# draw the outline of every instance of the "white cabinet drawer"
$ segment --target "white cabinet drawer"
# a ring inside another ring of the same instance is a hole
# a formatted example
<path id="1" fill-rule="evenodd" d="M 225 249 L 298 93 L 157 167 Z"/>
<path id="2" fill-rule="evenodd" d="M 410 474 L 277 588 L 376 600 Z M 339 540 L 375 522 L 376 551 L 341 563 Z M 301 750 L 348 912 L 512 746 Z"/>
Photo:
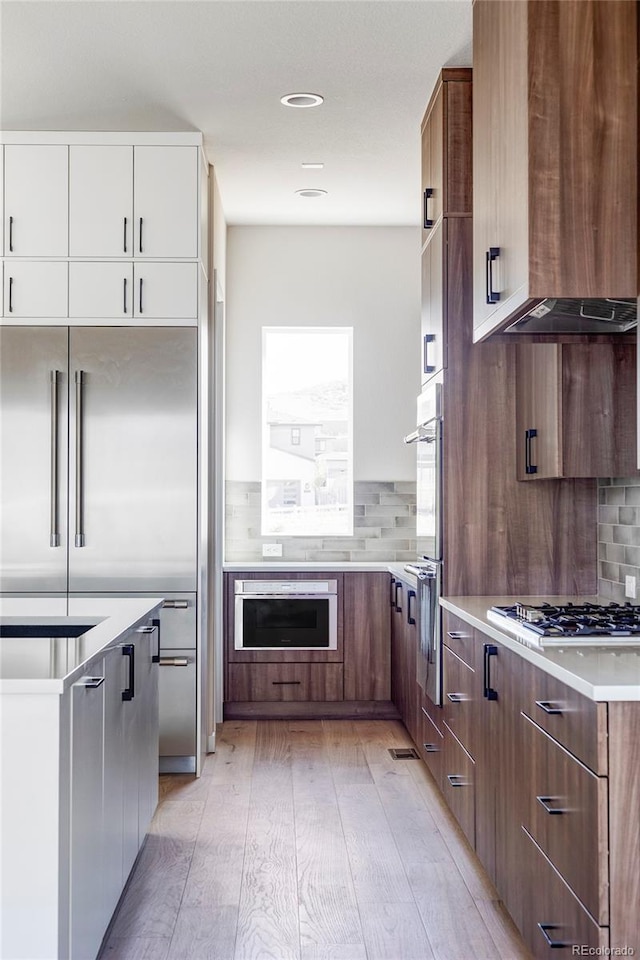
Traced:
<path id="1" fill-rule="evenodd" d="M 67 290 L 68 282 L 68 266 L 66 262 L 33 261 L 35 262 L 18 261 L 5 263 L 4 278 L 4 318 L 66 318 L 68 314 Z"/>

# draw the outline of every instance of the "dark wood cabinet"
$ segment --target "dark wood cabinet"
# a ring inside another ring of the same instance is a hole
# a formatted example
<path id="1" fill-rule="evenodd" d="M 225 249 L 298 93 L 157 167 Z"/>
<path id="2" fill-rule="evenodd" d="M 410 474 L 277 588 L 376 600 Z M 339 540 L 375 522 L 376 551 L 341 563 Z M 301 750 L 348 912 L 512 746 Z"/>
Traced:
<path id="1" fill-rule="evenodd" d="M 636 368 L 635 345 L 618 342 L 585 344 L 547 343 L 518 343 L 516 357 L 516 431 L 517 473 L 520 480 L 570 477 L 631 476 L 637 472 L 636 436 Z"/>
<path id="2" fill-rule="evenodd" d="M 423 384 L 446 366 L 445 308 L 444 295 L 444 247 L 447 224 L 441 219 L 433 229 L 432 235 L 422 253 L 421 306 L 422 360 L 422 380 Z"/>
<path id="3" fill-rule="evenodd" d="M 415 743 L 419 742 L 422 723 L 419 708 L 419 689 L 417 681 L 417 659 L 418 647 L 416 591 L 410 583 L 394 577 L 391 582 L 391 696 L 410 735 Z"/>
<path id="4" fill-rule="evenodd" d="M 444 722 L 444 744 L 442 768 L 442 788 L 444 797 L 470 844 L 475 847 L 476 834 L 475 821 L 475 795 L 476 765 L 473 759 Z"/>
<path id="5" fill-rule="evenodd" d="M 417 744 L 420 755 L 440 789 L 442 790 L 443 767 L 444 757 L 444 738 L 442 730 L 442 712 L 440 708 L 433 705 L 426 696 L 422 694 L 418 716 L 418 729 L 419 737 Z"/>
<path id="6" fill-rule="evenodd" d="M 344 700 L 363 701 L 389 701 L 391 695 L 390 678 L 389 574 L 381 572 L 349 572 L 344 574 L 343 587 L 344 631 Z"/>
<path id="7" fill-rule="evenodd" d="M 476 0 L 473 9 L 474 122 L 473 126 L 474 340 L 482 339 L 503 326 L 514 313 L 541 298 L 635 298 L 638 292 L 637 193 L 637 4 L 623 0 Z"/>
<path id="8" fill-rule="evenodd" d="M 342 663 L 308 663 L 231 663 L 229 667 L 228 688 L 228 700 L 243 702 L 296 701 L 343 701 L 343 686 Z"/>

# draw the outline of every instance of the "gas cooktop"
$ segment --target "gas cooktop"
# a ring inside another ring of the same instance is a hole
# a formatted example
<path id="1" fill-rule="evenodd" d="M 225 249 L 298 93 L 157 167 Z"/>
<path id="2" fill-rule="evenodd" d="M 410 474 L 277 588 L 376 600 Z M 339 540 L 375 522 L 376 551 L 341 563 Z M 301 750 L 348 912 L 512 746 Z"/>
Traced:
<path id="1" fill-rule="evenodd" d="M 640 646 L 640 607 L 629 604 L 607 604 L 584 603 L 555 605 L 550 604 L 534 605 L 519 602 L 511 606 L 493 606 L 487 612 L 487 617 L 490 621 L 515 634 L 517 638 L 533 646 L 543 647 L 560 646 Z"/>

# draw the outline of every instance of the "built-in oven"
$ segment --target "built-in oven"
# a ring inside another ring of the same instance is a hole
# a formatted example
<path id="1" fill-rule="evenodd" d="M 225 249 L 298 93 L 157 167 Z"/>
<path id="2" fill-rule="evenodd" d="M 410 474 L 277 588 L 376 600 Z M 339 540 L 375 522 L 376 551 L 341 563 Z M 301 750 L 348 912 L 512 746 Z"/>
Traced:
<path id="1" fill-rule="evenodd" d="M 236 650 L 337 650 L 338 593 L 336 580 L 283 580 L 236 580 L 235 586 L 234 646 Z"/>

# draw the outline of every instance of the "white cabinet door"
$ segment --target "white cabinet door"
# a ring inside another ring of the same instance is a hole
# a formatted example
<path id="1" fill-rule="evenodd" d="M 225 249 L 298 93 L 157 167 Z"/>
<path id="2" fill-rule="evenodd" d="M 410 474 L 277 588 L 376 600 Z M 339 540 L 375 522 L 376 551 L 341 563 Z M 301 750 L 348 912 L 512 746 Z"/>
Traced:
<path id="1" fill-rule="evenodd" d="M 106 257 L 132 256 L 133 234 L 132 228 L 133 206 L 133 146 L 93 145 L 70 145 L 69 152 L 69 256 Z"/>
<path id="2" fill-rule="evenodd" d="M 117 647 L 106 654 L 104 662 L 105 687 L 104 700 L 104 751 L 103 840 L 102 869 L 104 880 L 104 914 L 106 926 L 116 906 L 126 879 L 123 875 L 123 801 L 124 779 L 123 763 L 124 741 L 124 709 L 126 705 L 121 698 L 125 684 L 124 671 L 126 658 L 122 656 L 121 649 Z"/>
<path id="3" fill-rule="evenodd" d="M 67 304 L 68 266 L 66 262 L 29 261 L 5 261 L 4 278 L 4 315 L 8 318 L 66 318 L 68 313 Z"/>
<path id="4" fill-rule="evenodd" d="M 102 853 L 103 803 L 104 661 L 93 663 L 90 675 L 84 676 L 71 687 L 71 759 L 70 830 L 70 960 L 86 960 L 97 956 L 105 926 L 102 865 L 100 859 Z"/>
<path id="5" fill-rule="evenodd" d="M 4 226 L 4 148 L 0 146 L 0 221 Z M 0 255 L 4 255 L 4 228 L 0 233 Z"/>
<path id="6" fill-rule="evenodd" d="M 124 658 L 125 668 L 124 691 L 127 698 L 123 701 L 124 737 L 122 759 L 123 783 L 123 879 L 126 880 L 137 856 L 139 848 L 139 788 L 140 725 L 141 721 L 140 698 L 135 696 L 135 690 L 140 678 L 140 667 L 136 662 L 138 652 L 137 644 L 129 636 L 120 649 Z M 133 686 L 133 698 L 129 695 Z"/>
<path id="7" fill-rule="evenodd" d="M 69 267 L 69 317 L 74 318 L 110 318 L 127 320 L 132 318 L 133 300 L 133 265 L 128 262 L 70 262 Z"/>
<path id="8" fill-rule="evenodd" d="M 134 268 L 134 316 L 141 320 L 166 319 L 196 319 L 198 306 L 198 263 L 141 263 L 137 262 Z"/>
<path id="9" fill-rule="evenodd" d="M 135 146 L 134 151 L 134 204 L 135 240 L 134 257 L 198 258 L 199 209 L 198 204 L 198 148 L 186 146 Z"/>
<path id="10" fill-rule="evenodd" d="M 5 145 L 5 211 L 5 256 L 47 257 L 68 256 L 68 147 L 64 145 Z"/>

